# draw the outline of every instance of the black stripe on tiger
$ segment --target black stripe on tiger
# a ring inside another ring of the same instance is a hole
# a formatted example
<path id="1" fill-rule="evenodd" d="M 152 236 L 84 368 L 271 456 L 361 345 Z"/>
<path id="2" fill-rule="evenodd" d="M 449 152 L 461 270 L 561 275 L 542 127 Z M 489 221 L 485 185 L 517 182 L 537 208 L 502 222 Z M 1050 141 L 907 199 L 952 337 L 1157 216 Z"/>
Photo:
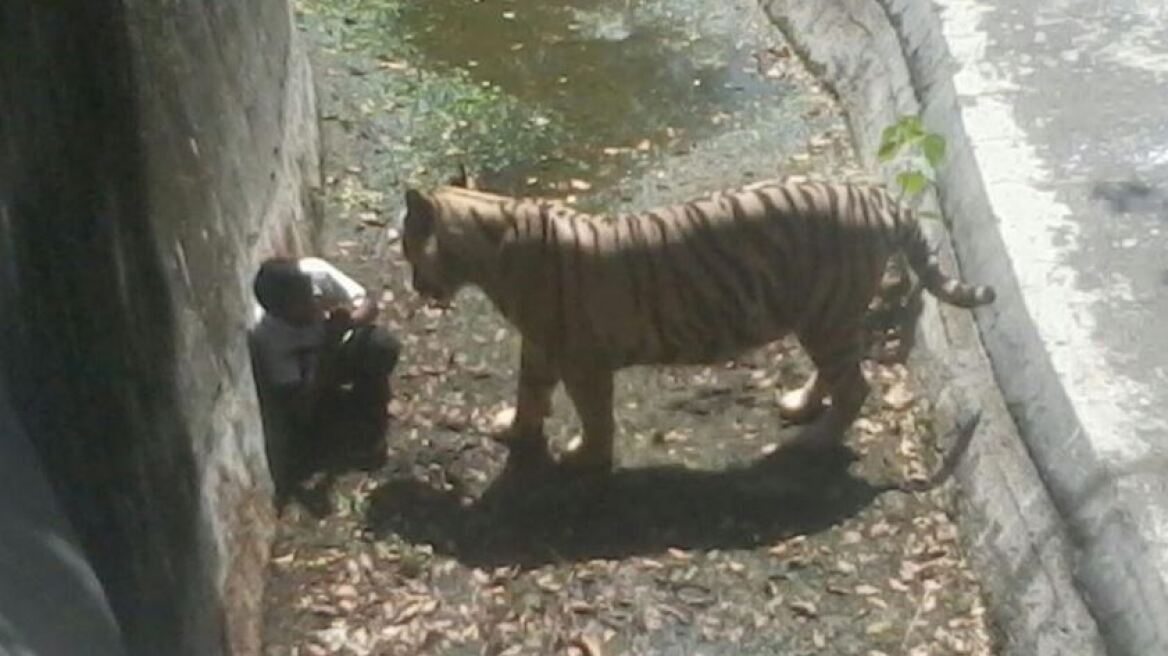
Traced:
<path id="1" fill-rule="evenodd" d="M 807 326 L 814 330 L 818 329 L 819 318 L 826 318 L 826 309 L 833 299 L 847 298 L 841 292 L 841 283 L 846 283 L 850 257 L 841 256 L 842 246 L 840 235 L 840 224 L 848 217 L 838 214 L 838 207 L 833 202 L 832 187 L 819 183 L 804 183 L 796 188 L 808 208 L 804 219 L 811 238 L 817 273 L 804 312 L 809 321 Z M 836 266 L 819 266 L 828 261 L 835 261 Z"/>
<path id="2" fill-rule="evenodd" d="M 674 359 L 681 348 L 671 340 L 666 332 L 666 325 L 663 319 L 663 295 L 653 292 L 661 287 L 661 278 L 657 266 L 657 258 L 642 228 L 642 223 L 638 217 L 630 216 L 624 219 L 632 237 L 639 247 L 630 257 L 636 257 L 644 263 L 648 281 L 649 296 L 647 300 L 647 306 L 649 310 L 649 323 L 656 338 L 656 351 L 637 354 L 641 357 L 652 357 L 659 353 L 662 358 Z"/>
<path id="3" fill-rule="evenodd" d="M 684 241 L 703 272 L 708 272 L 711 284 L 715 287 L 719 298 L 714 303 L 732 303 L 735 307 L 730 316 L 750 316 L 754 297 L 752 291 L 755 286 L 754 280 L 748 275 L 740 275 L 737 262 L 723 254 L 714 234 L 698 220 L 694 220 L 691 203 L 687 203 L 672 209 L 672 216 L 688 237 Z M 732 322 L 728 325 L 722 321 L 722 327 L 728 328 L 732 335 L 729 343 L 733 345 L 748 340 L 751 327 L 749 323 Z M 719 338 L 709 340 L 705 355 L 712 358 L 725 349 L 715 318 L 722 315 L 715 306 L 710 317 L 717 328 L 713 331 Z M 696 234 L 704 234 L 704 239 L 692 238 Z"/>
<path id="4" fill-rule="evenodd" d="M 734 279 L 732 283 L 723 282 L 723 287 L 729 289 L 728 294 L 738 293 L 740 302 L 748 304 L 759 303 L 772 315 L 776 309 L 772 305 L 772 297 L 758 279 L 740 259 L 732 254 L 711 223 L 710 219 L 694 201 L 681 205 L 681 210 L 694 231 L 703 234 L 706 248 L 711 252 L 716 264 L 720 264 L 728 269 L 728 275 Z"/>
<path id="5" fill-rule="evenodd" d="M 680 304 L 671 306 L 675 311 L 664 317 L 683 331 L 680 343 L 691 349 L 705 341 L 704 336 L 709 336 L 708 320 L 715 311 L 691 284 L 687 284 L 683 270 L 678 266 L 678 258 L 674 256 L 674 241 L 669 239 L 669 229 L 673 224 L 651 210 L 642 216 L 653 226 L 660 238 L 660 246 L 657 250 L 662 256 L 664 263 L 663 268 L 667 271 L 672 283 L 667 290 L 661 290 L 663 294 L 672 294 Z M 695 307 L 698 311 L 684 311 Z M 678 243 L 684 241 L 683 237 Z"/>
<path id="6" fill-rule="evenodd" d="M 791 221 L 764 221 L 763 224 L 773 231 L 781 232 L 781 244 L 790 243 L 790 259 L 794 266 L 788 269 L 787 274 L 791 279 L 793 285 L 801 287 L 806 284 L 805 274 L 814 267 L 809 237 L 797 218 Z M 756 199 L 765 210 L 765 216 L 776 216 L 787 215 L 800 216 L 796 199 L 784 186 L 777 185 L 766 190 L 781 197 L 781 202 L 771 195 L 761 190 L 755 192 Z"/>
<path id="7" fill-rule="evenodd" d="M 774 254 L 770 248 L 771 240 L 747 214 L 739 196 L 732 194 L 722 194 L 717 199 L 718 208 L 722 209 L 722 202 L 726 202 L 735 232 L 745 232 L 747 237 L 738 239 L 738 243 L 744 250 L 753 251 L 760 263 L 773 262 L 772 267 L 761 266 L 753 269 L 753 274 L 767 281 L 763 288 L 772 321 L 779 321 L 791 311 L 787 284 L 775 278 L 781 274 L 791 279 L 791 268 L 794 261 L 789 239 L 783 239 L 779 241 L 789 247 L 785 250 L 773 249 L 779 252 L 778 262 L 773 263 Z M 719 219 L 725 222 L 725 213 Z M 707 217 L 708 222 L 714 217 Z"/>

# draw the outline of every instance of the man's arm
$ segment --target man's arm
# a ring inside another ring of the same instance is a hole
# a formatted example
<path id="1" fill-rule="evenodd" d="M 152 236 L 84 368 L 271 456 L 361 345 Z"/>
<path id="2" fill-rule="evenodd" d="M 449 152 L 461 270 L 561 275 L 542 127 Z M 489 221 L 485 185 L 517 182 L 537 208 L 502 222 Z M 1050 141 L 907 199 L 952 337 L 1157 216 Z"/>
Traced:
<path id="1" fill-rule="evenodd" d="M 379 314 L 379 305 L 376 299 L 371 295 L 367 295 L 359 308 L 353 312 L 351 317 L 352 321 L 355 325 L 365 325 L 372 324 L 376 319 Z"/>
<path id="2" fill-rule="evenodd" d="M 376 319 L 379 313 L 378 301 L 353 279 L 328 262 L 320 258 L 303 258 L 300 267 L 306 272 L 325 279 L 321 286 L 324 293 L 323 300 L 337 322 L 351 321 L 351 325 L 369 325 Z"/>

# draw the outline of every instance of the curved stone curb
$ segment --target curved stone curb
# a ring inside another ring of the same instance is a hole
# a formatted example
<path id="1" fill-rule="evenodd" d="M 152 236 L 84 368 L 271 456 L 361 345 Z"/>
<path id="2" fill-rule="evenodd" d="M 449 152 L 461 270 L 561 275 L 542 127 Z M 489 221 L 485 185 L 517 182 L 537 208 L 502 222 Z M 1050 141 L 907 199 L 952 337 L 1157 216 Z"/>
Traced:
<path id="1" fill-rule="evenodd" d="M 1062 516 L 1044 484 L 998 388 L 975 323 L 967 312 L 939 306 L 929 297 L 921 320 L 913 369 L 930 391 L 936 410 L 939 436 L 960 415 L 980 408 L 982 418 L 970 450 L 955 474 L 963 490 L 960 502 L 967 549 L 983 581 L 1005 654 L 1086 656 L 1106 653 L 1096 624 L 1075 584 L 1075 553 Z M 816 4 L 791 0 L 763 0 L 762 6 L 808 64 L 836 93 L 846 112 L 855 144 L 867 169 L 880 168 L 874 158 L 882 129 L 900 115 L 921 112 L 930 128 L 944 134 L 950 145 L 949 162 L 939 179 L 944 214 L 956 224 L 958 238 L 969 240 L 975 230 L 993 233 L 982 225 L 970 225 L 968 198 L 981 183 L 949 75 L 947 48 L 931 3 L 926 0 L 827 0 Z M 940 245 L 947 268 L 956 268 L 949 236 L 943 227 L 930 222 L 931 239 Z M 999 283 L 998 276 L 983 280 L 986 265 L 971 267 L 963 257 L 964 273 L 971 281 Z M 1008 296 L 999 300 L 995 307 L 1018 300 Z M 977 258 L 977 250 L 963 249 L 961 254 Z M 937 208 L 937 198 L 926 198 L 926 204 Z"/>

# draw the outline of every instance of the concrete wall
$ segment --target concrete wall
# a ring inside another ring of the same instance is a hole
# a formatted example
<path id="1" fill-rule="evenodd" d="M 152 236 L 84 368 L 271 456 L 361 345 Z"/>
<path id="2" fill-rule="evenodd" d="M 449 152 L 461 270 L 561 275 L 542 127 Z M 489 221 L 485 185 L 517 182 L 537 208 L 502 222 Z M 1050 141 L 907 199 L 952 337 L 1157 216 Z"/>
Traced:
<path id="1" fill-rule="evenodd" d="M 306 189 L 318 179 L 317 138 L 310 73 L 285 0 L 73 0 L 6 0 L 0 4 L 0 361 L 12 404 L 111 602 L 131 654 L 258 653 L 263 572 L 273 525 L 266 460 L 245 338 L 250 279 L 258 258 L 274 249 L 297 251 L 313 232 Z"/>
<path id="2" fill-rule="evenodd" d="M 966 547 L 985 588 L 1005 655 L 1088 655 L 1105 653 L 1098 627 L 1075 583 L 1075 549 L 1062 519 L 1034 464 L 995 381 L 994 372 L 982 346 L 979 330 L 969 312 L 939 305 L 929 297 L 920 324 L 916 351 L 910 364 L 937 408 L 938 435 L 962 415 L 981 413 L 978 431 L 956 474 L 962 488 L 960 506 Z M 881 168 L 875 158 L 881 130 L 904 114 L 921 114 L 929 128 L 945 135 L 951 149 L 940 181 L 942 196 L 980 185 L 980 174 L 971 159 L 951 81 L 951 62 L 930 0 L 826 0 L 812 4 L 798 0 L 761 0 L 765 10 L 791 40 L 802 57 L 836 93 L 846 111 L 854 140 L 866 166 L 875 172 Z M 992 232 L 976 217 L 947 202 L 944 211 L 959 237 L 968 241 L 974 233 Z M 926 225 L 948 271 L 960 271 L 946 229 L 932 221 Z M 1006 299 L 1000 293 L 998 303 L 980 312 L 992 320 Z M 930 194 L 925 201 L 926 209 L 938 210 L 938 199 Z M 890 171 L 885 170 L 884 179 L 892 185 Z M 988 282 L 966 274 L 972 282 Z"/>

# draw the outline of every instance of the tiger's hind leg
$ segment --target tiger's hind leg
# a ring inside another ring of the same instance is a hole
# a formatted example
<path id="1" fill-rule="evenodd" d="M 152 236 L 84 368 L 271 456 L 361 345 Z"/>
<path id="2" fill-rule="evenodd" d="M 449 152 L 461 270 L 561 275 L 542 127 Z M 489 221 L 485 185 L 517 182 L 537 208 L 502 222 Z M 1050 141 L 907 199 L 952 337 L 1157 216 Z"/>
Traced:
<path id="1" fill-rule="evenodd" d="M 917 278 L 911 274 L 907 263 L 901 253 L 890 258 L 877 292 L 868 308 L 865 321 L 870 333 L 869 358 L 881 364 L 905 363 L 914 345 L 917 322 L 923 310 L 923 287 Z"/>
<path id="2" fill-rule="evenodd" d="M 541 349 L 524 339 L 522 347 L 515 417 L 503 440 L 513 452 L 521 455 L 546 458 L 548 454 L 544 423 L 551 411 L 551 401 L 554 390 L 559 381 L 559 374 Z"/>
<path id="3" fill-rule="evenodd" d="M 800 340 L 817 368 L 815 381 L 823 381 L 822 385 L 830 396 L 831 404 L 817 422 L 805 428 L 796 441 L 802 445 L 816 447 L 834 447 L 841 443 L 845 433 L 859 414 L 862 406 L 869 393 L 869 386 L 863 375 L 860 364 L 866 350 L 866 331 L 858 325 L 853 329 L 839 329 L 825 335 L 811 335 L 801 336 Z"/>
<path id="4" fill-rule="evenodd" d="M 562 463 L 569 469 L 585 471 L 610 472 L 614 463 L 614 444 L 615 422 L 613 412 L 614 371 L 608 367 L 593 363 L 574 367 L 570 373 L 565 367 L 564 376 L 565 388 L 575 407 L 582 425 L 583 438 L 579 447 L 565 455 Z"/>
<path id="5" fill-rule="evenodd" d="M 788 392 L 782 395 L 779 400 L 779 413 L 785 419 L 793 423 L 806 423 L 821 415 L 826 406 L 825 402 L 829 389 L 825 378 L 821 377 L 818 370 L 813 372 L 805 383 L 800 388 Z"/>

